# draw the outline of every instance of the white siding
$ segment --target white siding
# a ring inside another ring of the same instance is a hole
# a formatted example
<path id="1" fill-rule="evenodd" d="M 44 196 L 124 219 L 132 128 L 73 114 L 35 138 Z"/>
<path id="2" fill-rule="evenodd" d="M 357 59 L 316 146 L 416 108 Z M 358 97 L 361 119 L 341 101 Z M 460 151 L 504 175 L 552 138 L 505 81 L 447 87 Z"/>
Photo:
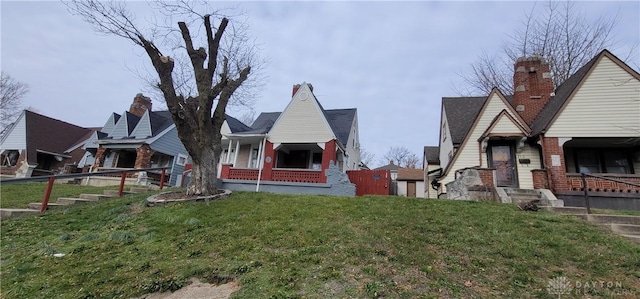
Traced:
<path id="1" fill-rule="evenodd" d="M 150 121 L 149 110 L 147 110 L 141 118 L 136 126 L 130 135 L 131 136 L 138 138 L 146 138 L 152 136 L 151 124 Z"/>
<path id="2" fill-rule="evenodd" d="M 12 150 L 19 150 L 26 149 L 26 121 L 25 112 L 24 110 L 10 130 L 4 137 L 0 145 L 0 149 L 3 150 L 7 149 Z"/>
<path id="3" fill-rule="evenodd" d="M 397 184 L 397 195 L 406 197 L 408 193 L 408 186 L 407 188 L 408 182 L 406 181 L 398 181 Z M 416 181 L 416 197 L 419 198 L 425 198 L 425 183 L 422 181 Z"/>
<path id="4" fill-rule="evenodd" d="M 360 159 L 360 149 L 359 136 L 358 125 L 357 114 L 356 112 L 350 131 L 350 133 L 347 144 L 345 144 L 346 152 L 349 157 L 349 162 L 345 170 L 355 170 L 359 169 Z"/>
<path id="5" fill-rule="evenodd" d="M 431 181 L 435 178 L 436 174 L 432 174 L 431 176 L 428 176 L 428 172 L 432 170 L 435 170 L 441 168 L 440 165 L 430 165 L 425 162 L 426 166 L 424 170 L 425 176 L 425 184 L 424 197 L 429 198 L 437 198 L 437 191 L 431 188 Z"/>
<path id="6" fill-rule="evenodd" d="M 454 180 L 455 178 L 455 171 L 460 169 L 477 166 L 484 167 L 488 167 L 486 160 L 486 153 L 482 153 L 480 150 L 480 144 L 478 140 L 487 129 L 493 120 L 504 108 L 511 116 L 515 118 L 514 114 L 505 104 L 495 92 L 487 101 L 485 110 L 484 111 L 475 127 L 471 128 L 471 132 L 466 144 L 462 144 L 458 150 L 459 152 L 457 158 L 445 177 L 440 182 L 444 185 Z M 482 166 L 480 163 L 482 158 Z M 444 165 L 441 160 L 441 164 Z"/>
<path id="7" fill-rule="evenodd" d="M 604 56 L 589 76 L 552 125 L 545 135 L 549 137 L 617 137 L 640 136 L 640 82 L 606 56 Z"/>
<path id="8" fill-rule="evenodd" d="M 320 109 L 318 102 L 315 99 L 307 84 L 302 84 L 300 88 L 292 100 L 276 121 L 269 134 L 269 141 L 276 143 L 309 143 L 326 142 L 335 138 L 324 115 Z"/>
<path id="9" fill-rule="evenodd" d="M 224 135 L 232 133 L 229 126 L 228 125 L 227 121 L 225 120 L 222 125 L 221 128 L 222 140 L 228 140 L 228 138 Z"/>
<path id="10" fill-rule="evenodd" d="M 446 111 L 444 111 L 444 105 L 442 106 L 441 121 L 440 126 L 441 134 L 439 144 L 440 151 L 439 153 L 439 157 L 441 165 L 444 169 L 449 163 L 449 153 L 453 151 L 454 147 L 452 141 L 452 140 L 446 115 Z"/>
<path id="11" fill-rule="evenodd" d="M 536 169 L 541 169 L 540 153 L 537 147 L 532 147 L 528 145 L 525 145 L 520 153 L 516 153 L 516 164 L 518 176 L 519 184 L 519 188 L 526 189 L 533 189 L 533 181 L 532 174 L 531 170 Z M 518 159 L 530 159 L 530 164 L 520 164 Z"/>

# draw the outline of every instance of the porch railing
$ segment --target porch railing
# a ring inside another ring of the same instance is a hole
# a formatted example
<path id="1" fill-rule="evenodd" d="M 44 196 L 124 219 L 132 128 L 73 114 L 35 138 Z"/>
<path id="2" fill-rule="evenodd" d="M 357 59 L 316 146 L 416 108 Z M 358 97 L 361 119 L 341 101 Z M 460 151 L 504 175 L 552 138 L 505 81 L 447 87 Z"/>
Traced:
<path id="1" fill-rule="evenodd" d="M 266 180 L 273 181 L 290 182 L 313 183 L 321 183 L 321 177 L 322 171 L 318 170 L 296 169 L 273 169 L 271 173 L 271 178 Z M 222 177 L 223 179 L 246 180 L 257 180 L 259 169 L 239 168 L 230 168 L 227 177 Z"/>
<path id="2" fill-rule="evenodd" d="M 589 195 L 589 192 L 607 192 L 630 193 L 640 193 L 640 176 L 626 175 L 606 175 L 606 176 L 591 174 L 582 173 L 578 174 L 567 174 L 568 183 L 570 190 L 577 191 L 583 191 L 587 213 L 591 214 Z"/>

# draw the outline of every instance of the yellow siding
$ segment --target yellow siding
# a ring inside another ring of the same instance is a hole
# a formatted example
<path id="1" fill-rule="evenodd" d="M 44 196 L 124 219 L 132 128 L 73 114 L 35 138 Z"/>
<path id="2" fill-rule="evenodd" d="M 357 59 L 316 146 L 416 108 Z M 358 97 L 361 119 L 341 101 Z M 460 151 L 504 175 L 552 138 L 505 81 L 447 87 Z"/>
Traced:
<path id="1" fill-rule="evenodd" d="M 497 134 L 523 134 L 521 130 L 517 125 L 513 123 L 513 121 L 506 116 L 502 115 L 493 128 L 490 133 Z"/>
<path id="2" fill-rule="evenodd" d="M 617 137 L 640 136 L 640 81 L 634 78 L 611 60 L 605 56 L 595 68 L 549 129 L 545 135 L 551 137 Z"/>
<path id="3" fill-rule="evenodd" d="M 287 107 L 280 116 L 269 133 L 269 141 L 276 143 L 309 143 L 326 142 L 334 138 L 333 134 L 316 100 L 306 84 L 303 84 Z M 308 94 L 305 100 L 303 93 Z"/>
<path id="4" fill-rule="evenodd" d="M 448 173 L 440 183 L 446 184 L 454 180 L 455 172 L 456 170 L 475 166 L 488 167 L 486 160 L 486 153 L 481 153 L 480 148 L 479 138 L 486 130 L 493 120 L 503 109 L 507 109 L 507 111 L 511 116 L 516 117 L 513 113 L 498 96 L 496 93 L 489 100 L 484 111 L 475 127 L 470 130 L 472 130 L 466 144 L 463 144 L 459 149 L 458 156 Z M 480 159 L 482 159 L 482 165 L 480 165 Z"/>
<path id="5" fill-rule="evenodd" d="M 533 180 L 531 170 L 536 169 L 540 169 L 541 167 L 540 155 L 538 150 L 536 147 L 532 147 L 526 144 L 522 149 L 520 153 L 516 153 L 516 164 L 518 175 L 519 184 L 519 188 L 526 189 L 533 189 Z M 517 161 L 520 159 L 530 159 L 530 164 L 521 164 Z"/>

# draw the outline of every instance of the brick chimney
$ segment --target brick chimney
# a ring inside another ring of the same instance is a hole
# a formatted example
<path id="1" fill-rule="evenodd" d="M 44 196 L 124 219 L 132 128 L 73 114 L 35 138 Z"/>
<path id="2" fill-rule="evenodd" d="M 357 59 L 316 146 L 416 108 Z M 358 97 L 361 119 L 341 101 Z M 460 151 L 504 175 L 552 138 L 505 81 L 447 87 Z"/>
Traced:
<path id="1" fill-rule="evenodd" d="M 137 116 L 142 117 L 147 110 L 151 110 L 152 109 L 152 105 L 151 100 L 149 97 L 145 97 L 142 93 L 138 93 L 133 100 L 133 102 L 129 108 L 129 112 Z"/>
<path id="2" fill-rule="evenodd" d="M 517 60 L 514 67 L 514 105 L 516 110 L 525 121 L 530 125 L 550 99 L 554 91 L 554 88 L 549 66 L 541 56 L 533 56 L 531 57 L 522 57 Z"/>
<path id="3" fill-rule="evenodd" d="M 303 84 L 294 84 L 293 86 L 292 97 L 295 96 L 296 93 L 302 85 Z M 303 83 L 307 85 L 308 85 L 311 91 L 312 93 L 313 91 L 313 87 L 312 85 L 308 83 Z"/>

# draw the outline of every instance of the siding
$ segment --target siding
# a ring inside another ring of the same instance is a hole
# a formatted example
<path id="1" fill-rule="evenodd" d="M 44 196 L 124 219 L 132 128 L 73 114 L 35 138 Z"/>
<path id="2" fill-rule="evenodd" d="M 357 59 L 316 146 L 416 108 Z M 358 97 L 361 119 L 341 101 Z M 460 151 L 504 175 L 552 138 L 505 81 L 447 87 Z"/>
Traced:
<path id="1" fill-rule="evenodd" d="M 103 127 L 102 126 L 101 132 L 108 134 L 111 134 L 115 126 L 115 113 L 111 113 L 110 117 L 109 118 Z"/>
<path id="2" fill-rule="evenodd" d="M 350 131 L 350 133 L 347 144 L 345 145 L 346 149 L 346 153 L 349 157 L 349 162 L 345 170 L 358 170 L 360 162 L 360 154 L 359 147 L 360 149 L 359 139 L 358 126 L 357 113 L 353 121 Z"/>
<path id="3" fill-rule="evenodd" d="M 607 57 L 604 56 L 576 93 L 549 129 L 545 135 L 549 137 L 617 137 L 640 136 L 640 81 L 633 77 Z"/>
<path id="4" fill-rule="evenodd" d="M 509 135 L 518 134 L 524 134 L 520 128 L 510 119 L 505 115 L 502 115 L 497 121 L 495 125 L 492 129 L 490 133 L 497 134 L 511 134 Z"/>
<path id="5" fill-rule="evenodd" d="M 117 138 L 128 137 L 128 132 L 127 115 L 128 114 L 124 113 L 115 125 L 113 129 L 109 134 L 109 137 Z"/>
<path id="6" fill-rule="evenodd" d="M 407 196 L 408 192 L 408 182 L 406 181 L 398 181 L 397 184 L 397 195 L 402 196 Z M 421 181 L 416 181 L 416 197 L 419 198 L 425 198 L 425 182 Z"/>
<path id="7" fill-rule="evenodd" d="M 151 124 L 150 121 L 149 110 L 147 110 L 133 130 L 130 136 L 132 136 L 138 138 L 146 138 L 152 136 Z"/>
<path id="8" fill-rule="evenodd" d="M 519 187 L 525 189 L 533 189 L 533 181 L 532 174 L 531 170 L 536 169 L 541 169 L 540 153 L 537 147 L 533 147 L 528 145 L 525 145 L 520 153 L 516 153 L 516 164 L 518 176 L 519 183 Z M 520 164 L 517 159 L 530 159 L 530 164 Z"/>
<path id="9" fill-rule="evenodd" d="M 439 144 L 440 151 L 439 153 L 439 157 L 442 168 L 446 168 L 449 163 L 449 154 L 454 148 L 449 128 L 448 123 L 444 109 L 444 105 L 442 105 L 442 111 L 441 116 L 442 118 L 440 126 L 442 129 Z M 442 141 L 444 135 L 446 135 L 446 140 Z M 443 126 L 445 123 L 447 124 L 443 129 Z"/>
<path id="10" fill-rule="evenodd" d="M 6 149 L 15 150 L 19 150 L 26 149 L 26 121 L 25 112 L 23 111 L 8 134 L 4 137 L 1 144 L 0 149 L 4 150 Z"/>
<path id="11" fill-rule="evenodd" d="M 222 140 L 228 140 L 228 138 L 224 135 L 226 134 L 230 134 L 231 132 L 231 131 L 226 120 L 225 120 L 222 125 L 221 128 Z"/>
<path id="12" fill-rule="evenodd" d="M 249 160 L 250 156 L 251 146 L 250 144 L 246 144 L 244 145 L 240 145 L 239 151 L 238 154 L 236 166 L 235 164 L 234 167 L 238 167 L 243 168 L 248 167 Z M 255 146 L 257 149 L 259 146 L 257 143 Z"/>
<path id="13" fill-rule="evenodd" d="M 495 92 L 487 101 L 486 106 L 484 111 L 480 111 L 483 113 L 475 126 L 471 128 L 470 136 L 468 136 L 466 143 L 460 146 L 457 158 L 445 177 L 439 181 L 444 185 L 454 180 L 456 170 L 475 166 L 488 167 L 486 153 L 481 153 L 480 148 L 480 143 L 477 141 L 484 132 L 489 126 L 493 120 L 504 108 L 511 116 L 515 118 L 515 116 L 511 109 L 510 110 Z M 441 159 L 441 164 L 444 166 Z M 482 165 L 481 163 L 480 159 L 482 159 Z"/>
<path id="14" fill-rule="evenodd" d="M 172 167 L 169 171 L 171 176 L 169 184 L 172 186 L 175 186 L 177 181 L 178 176 L 181 175 L 184 170 L 184 166 L 176 165 L 177 155 L 180 153 L 187 156 L 189 155 L 177 135 L 177 130 L 173 124 L 168 131 L 150 144 L 150 146 L 154 151 L 160 152 L 174 157 Z"/>
<path id="15" fill-rule="evenodd" d="M 303 84 L 292 100 L 282 113 L 275 123 L 269 134 L 269 140 L 273 143 L 309 143 L 326 142 L 335 138 L 321 109 L 312 92 L 308 88 L 307 84 Z M 306 92 L 307 98 L 302 97 Z"/>

